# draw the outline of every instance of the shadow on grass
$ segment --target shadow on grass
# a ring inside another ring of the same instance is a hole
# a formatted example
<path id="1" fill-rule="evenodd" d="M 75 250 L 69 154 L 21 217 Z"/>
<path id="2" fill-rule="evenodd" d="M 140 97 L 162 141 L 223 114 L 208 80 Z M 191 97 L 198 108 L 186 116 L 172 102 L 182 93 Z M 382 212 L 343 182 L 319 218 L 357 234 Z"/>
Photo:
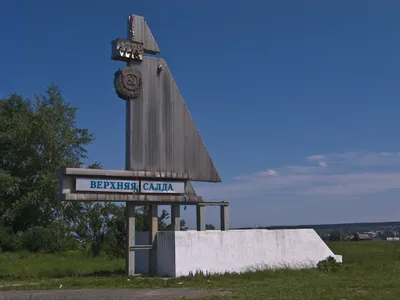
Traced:
<path id="1" fill-rule="evenodd" d="M 113 271 L 105 270 L 97 271 L 80 273 L 73 270 L 53 271 L 43 272 L 38 276 L 33 276 L 17 274 L 0 274 L 0 280 L 25 280 L 34 278 L 51 279 L 59 278 L 74 277 L 102 277 L 121 276 L 125 276 L 125 271 L 122 269 L 118 270 L 111 270 Z"/>
<path id="2" fill-rule="evenodd" d="M 83 274 L 82 275 L 78 275 L 76 276 L 83 277 L 101 277 L 118 276 L 122 276 L 126 275 L 125 270 L 121 269 L 120 270 L 108 271 L 107 270 L 97 271 L 92 272 Z"/>
<path id="3" fill-rule="evenodd" d="M 6 275 L 0 274 L 0 280 L 20 280 L 24 279 L 24 276 L 19 275 L 7 274 Z"/>

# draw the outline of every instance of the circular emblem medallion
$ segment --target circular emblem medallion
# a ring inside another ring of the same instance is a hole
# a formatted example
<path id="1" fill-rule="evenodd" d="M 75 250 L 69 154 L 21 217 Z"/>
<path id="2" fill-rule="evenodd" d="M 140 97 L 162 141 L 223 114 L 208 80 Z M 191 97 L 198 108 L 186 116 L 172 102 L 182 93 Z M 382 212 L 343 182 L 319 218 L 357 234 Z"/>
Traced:
<path id="1" fill-rule="evenodd" d="M 126 100 L 138 98 L 141 94 L 142 88 L 142 76 L 140 71 L 132 67 L 126 67 L 120 70 L 115 73 L 114 84 L 116 91 L 117 95 L 121 98 Z"/>

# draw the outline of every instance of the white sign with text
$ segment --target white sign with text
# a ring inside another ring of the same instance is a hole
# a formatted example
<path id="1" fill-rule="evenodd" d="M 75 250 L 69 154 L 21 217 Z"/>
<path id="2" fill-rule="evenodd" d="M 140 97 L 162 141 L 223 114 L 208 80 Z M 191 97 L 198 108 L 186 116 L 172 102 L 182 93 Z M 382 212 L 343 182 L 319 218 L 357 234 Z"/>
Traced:
<path id="1" fill-rule="evenodd" d="M 105 192 L 124 193 L 128 193 L 139 192 L 139 181 L 119 180 L 100 179 L 88 178 L 76 178 L 76 190 L 79 191 Z"/>
<path id="2" fill-rule="evenodd" d="M 185 182 L 165 181 L 141 181 L 140 188 L 141 193 L 158 193 L 177 194 L 184 194 L 185 190 Z"/>

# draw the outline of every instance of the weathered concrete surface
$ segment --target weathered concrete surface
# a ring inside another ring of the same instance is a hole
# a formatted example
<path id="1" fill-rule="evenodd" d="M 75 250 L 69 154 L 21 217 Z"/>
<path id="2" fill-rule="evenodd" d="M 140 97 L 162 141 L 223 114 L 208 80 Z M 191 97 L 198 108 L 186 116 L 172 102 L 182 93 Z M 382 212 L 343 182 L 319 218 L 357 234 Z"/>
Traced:
<path id="1" fill-rule="evenodd" d="M 317 266 L 318 262 L 332 256 L 340 262 L 342 261 L 342 256 L 336 256 L 326 244 L 313 229 L 295 229 L 275 230 L 253 229 L 254 230 L 206 231 L 166 231 L 157 233 L 158 269 L 159 276 L 172 277 L 186 276 L 196 272 L 209 273 L 244 272 L 254 270 L 266 269 L 289 268 L 297 269 L 302 268 L 312 268 Z"/>
<path id="2" fill-rule="evenodd" d="M 107 300 L 147 300 L 170 299 L 178 299 L 182 297 L 193 298 L 198 298 L 204 296 L 210 293 L 182 288 L 172 288 L 170 289 L 110 289 L 104 290 L 100 289 L 92 290 L 58 290 L 36 291 L 0 291 L 0 300 L 54 300 L 76 300 L 80 299 Z"/>

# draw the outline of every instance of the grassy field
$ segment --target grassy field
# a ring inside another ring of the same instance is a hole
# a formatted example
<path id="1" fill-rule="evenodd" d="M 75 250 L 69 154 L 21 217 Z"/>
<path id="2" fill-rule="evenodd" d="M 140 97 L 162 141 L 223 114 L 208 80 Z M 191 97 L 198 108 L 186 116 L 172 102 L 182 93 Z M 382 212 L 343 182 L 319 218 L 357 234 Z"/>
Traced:
<path id="1" fill-rule="evenodd" d="M 400 243 L 380 242 L 345 242 L 329 244 L 333 251 L 344 256 L 343 270 L 336 272 L 327 272 L 316 269 L 308 270 L 297 270 L 261 271 L 252 273 L 211 276 L 198 276 L 178 279 L 142 278 L 133 278 L 129 279 L 123 275 L 124 260 L 112 260 L 105 258 L 94 259 L 85 257 L 78 253 L 71 253 L 60 256 L 20 253 L 16 254 L 0 253 L 0 289 L 59 289 L 61 284 L 63 289 L 90 288 L 153 288 L 182 287 L 215 291 L 224 291 L 233 299 L 294 299 L 298 300 L 353 299 L 396 300 L 400 299 Z M 208 299 L 219 299 L 214 295 Z M 227 298 L 221 295 L 220 299 Z M 10 284 L 19 284 L 14 286 Z"/>

